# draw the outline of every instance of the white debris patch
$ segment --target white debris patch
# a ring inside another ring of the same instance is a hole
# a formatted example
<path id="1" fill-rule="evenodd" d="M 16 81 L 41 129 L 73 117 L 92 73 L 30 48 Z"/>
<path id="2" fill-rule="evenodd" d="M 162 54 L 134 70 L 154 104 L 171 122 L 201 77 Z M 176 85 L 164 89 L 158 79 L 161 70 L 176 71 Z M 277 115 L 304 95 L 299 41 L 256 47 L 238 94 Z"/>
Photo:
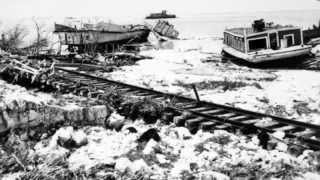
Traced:
<path id="1" fill-rule="evenodd" d="M 111 130 L 107 130 L 101 127 L 86 127 L 76 130 L 71 127 L 62 128 L 52 137 L 48 143 L 40 142 L 36 147 L 34 153 L 46 158 L 53 158 L 65 157 L 72 171 L 83 169 L 87 171 L 91 168 L 106 164 L 114 167 L 115 172 L 121 176 L 136 177 L 137 174 L 142 174 L 154 177 L 157 179 L 182 179 L 192 175 L 198 178 L 211 177 L 216 178 L 220 177 L 224 179 L 240 177 L 237 173 L 244 175 L 242 172 L 245 168 L 248 177 L 253 176 L 258 177 L 265 173 L 270 173 L 271 178 L 283 171 L 284 168 L 288 168 L 289 175 L 291 170 L 298 174 L 306 172 L 314 173 L 313 168 L 319 164 L 314 158 L 314 152 L 310 151 L 305 151 L 302 155 L 295 157 L 288 154 L 285 150 L 277 148 L 269 151 L 261 148 L 257 137 L 252 138 L 239 135 L 232 134 L 225 131 L 216 131 L 212 133 L 200 131 L 194 135 L 190 134 L 186 128 L 162 125 L 144 125 L 139 121 L 127 124 L 118 132 Z M 139 137 L 150 128 L 156 128 L 161 139 L 162 140 L 158 141 L 151 139 L 146 142 L 138 142 Z M 61 139 L 74 139 L 81 143 L 84 139 L 88 142 L 73 149 L 69 149 L 61 146 L 58 142 L 59 137 Z M 137 132 L 133 133 L 126 130 L 128 126 L 136 128 Z"/>
<path id="2" fill-rule="evenodd" d="M 70 110 L 79 109 L 82 100 L 83 102 L 88 101 L 88 98 L 76 96 L 69 94 L 58 96 L 54 96 L 51 94 L 39 92 L 35 92 L 34 90 L 28 90 L 22 86 L 10 84 L 2 80 L 0 80 L 0 93 L 1 99 L 5 104 L 10 105 L 14 102 L 14 101 L 18 103 L 27 102 L 32 102 L 39 105 L 57 105 L 64 108 L 66 110 Z"/>
<path id="3" fill-rule="evenodd" d="M 143 55 L 154 57 L 152 60 L 141 60 L 134 66 L 126 66 L 121 68 L 121 70 L 105 75 L 114 79 L 137 85 L 164 91 L 187 94 L 189 91 L 179 85 L 179 83 L 194 83 L 206 81 L 222 81 L 226 79 L 230 79 L 234 81 L 267 78 L 273 79 L 275 75 L 253 71 L 248 68 L 241 68 L 235 69 L 229 72 L 227 68 L 221 67 L 221 68 L 214 64 L 203 63 L 202 60 L 210 58 L 212 53 L 203 52 L 202 48 L 186 47 L 186 45 L 182 46 L 182 42 L 174 41 L 179 46 L 171 50 L 158 50 L 142 51 Z M 184 40 L 183 42 L 187 45 L 190 40 Z M 217 43 L 214 40 L 213 47 L 217 47 Z"/>
<path id="4" fill-rule="evenodd" d="M 320 45 L 318 45 L 314 47 L 311 52 L 317 56 L 320 56 Z"/>
<path id="5" fill-rule="evenodd" d="M 23 101 L 34 102 L 37 104 L 43 103 L 47 103 L 54 100 L 54 99 L 51 95 L 43 93 L 38 92 L 36 93 L 27 90 L 27 89 L 17 85 L 8 84 L 8 83 L 2 80 L 0 80 L 0 90 L 1 88 L 0 95 L 2 96 L 2 100 L 6 102 L 19 101 Z"/>
<path id="6" fill-rule="evenodd" d="M 97 164 L 114 164 L 117 157 L 119 157 L 127 153 L 137 145 L 135 141 L 138 137 L 134 134 L 128 134 L 120 133 L 113 131 L 108 131 L 102 128 L 90 128 L 86 130 L 87 132 L 88 145 L 82 147 L 78 149 L 70 156 L 68 161 L 71 169 L 77 169 L 83 166 L 87 169 L 92 167 Z"/>

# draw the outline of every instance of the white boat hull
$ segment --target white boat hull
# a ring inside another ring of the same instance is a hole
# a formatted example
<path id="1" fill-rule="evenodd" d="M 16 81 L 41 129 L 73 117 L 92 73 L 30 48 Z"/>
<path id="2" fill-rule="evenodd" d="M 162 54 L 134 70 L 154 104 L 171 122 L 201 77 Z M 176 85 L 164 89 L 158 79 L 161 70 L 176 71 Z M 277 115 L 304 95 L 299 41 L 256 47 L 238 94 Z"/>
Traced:
<path id="1" fill-rule="evenodd" d="M 300 45 L 298 46 L 294 46 L 287 48 L 276 50 L 268 49 L 254 52 L 246 53 L 241 52 L 231 47 L 227 46 L 223 47 L 223 51 L 235 57 L 246 61 L 252 63 L 257 63 L 287 59 L 303 56 L 310 54 L 312 46 L 302 45 L 304 46 Z"/>

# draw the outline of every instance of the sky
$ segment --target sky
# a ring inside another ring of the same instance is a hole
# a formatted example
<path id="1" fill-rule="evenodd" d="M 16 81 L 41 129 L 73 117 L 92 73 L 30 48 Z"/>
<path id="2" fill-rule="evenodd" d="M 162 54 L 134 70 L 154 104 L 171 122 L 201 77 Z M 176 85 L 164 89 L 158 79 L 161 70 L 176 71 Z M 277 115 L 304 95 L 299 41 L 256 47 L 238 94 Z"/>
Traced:
<path id="1" fill-rule="evenodd" d="M 133 17 L 146 16 L 147 14 L 165 9 L 178 15 L 181 14 L 216 13 L 223 12 L 240 12 L 263 11 L 291 10 L 302 9 L 320 9 L 320 0 L 0 0 L 0 17 L 53 17 L 51 16 L 58 17 L 71 16 L 75 17 L 80 16 L 96 16 Z"/>

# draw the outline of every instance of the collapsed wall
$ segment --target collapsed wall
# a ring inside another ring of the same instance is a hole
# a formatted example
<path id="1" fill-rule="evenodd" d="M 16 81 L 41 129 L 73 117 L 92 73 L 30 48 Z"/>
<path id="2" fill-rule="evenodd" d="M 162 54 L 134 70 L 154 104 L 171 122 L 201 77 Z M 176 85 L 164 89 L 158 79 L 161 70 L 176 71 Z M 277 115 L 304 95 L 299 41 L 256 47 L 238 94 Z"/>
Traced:
<path id="1" fill-rule="evenodd" d="M 20 127 L 30 127 L 37 126 L 41 124 L 45 124 L 48 125 L 57 123 L 62 122 L 65 124 L 81 124 L 100 125 L 104 125 L 107 116 L 111 114 L 106 105 L 96 105 L 89 107 L 83 107 L 79 106 L 70 108 L 66 106 L 38 104 L 34 103 L 36 102 L 24 101 L 17 102 L 15 100 L 8 104 L 1 102 L 0 109 L 0 133 L 12 128 L 12 129 Z"/>
<path id="2" fill-rule="evenodd" d="M 107 104 L 88 98 L 80 97 L 71 95 L 53 96 L 49 94 L 39 93 L 35 93 L 17 85 L 8 84 L 4 81 L 0 80 L 0 134 L 4 133 L 11 129 L 22 128 L 29 128 L 42 125 L 50 125 L 60 123 L 67 125 L 75 125 L 79 124 L 84 125 L 104 125 L 106 119 L 111 113 L 111 109 Z"/>

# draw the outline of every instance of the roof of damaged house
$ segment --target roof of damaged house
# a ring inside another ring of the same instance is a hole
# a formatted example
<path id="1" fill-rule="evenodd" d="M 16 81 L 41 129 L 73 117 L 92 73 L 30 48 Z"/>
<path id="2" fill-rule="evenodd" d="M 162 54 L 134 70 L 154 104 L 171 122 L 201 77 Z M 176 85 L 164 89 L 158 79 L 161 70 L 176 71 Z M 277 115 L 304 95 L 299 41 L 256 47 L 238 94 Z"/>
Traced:
<path id="1" fill-rule="evenodd" d="M 54 32 L 70 32 L 77 31 L 77 29 L 75 28 L 73 28 L 69 26 L 59 24 L 55 24 L 54 27 L 54 29 L 55 27 Z"/>
<path id="2" fill-rule="evenodd" d="M 119 25 L 110 23 L 100 22 L 101 23 L 93 24 L 84 24 L 80 27 L 75 26 L 73 27 L 65 25 L 59 24 L 55 24 L 55 28 L 54 32 L 56 33 L 63 32 L 86 32 L 90 31 L 109 32 L 126 32 L 139 29 L 146 28 L 145 26 L 139 25 Z"/>

